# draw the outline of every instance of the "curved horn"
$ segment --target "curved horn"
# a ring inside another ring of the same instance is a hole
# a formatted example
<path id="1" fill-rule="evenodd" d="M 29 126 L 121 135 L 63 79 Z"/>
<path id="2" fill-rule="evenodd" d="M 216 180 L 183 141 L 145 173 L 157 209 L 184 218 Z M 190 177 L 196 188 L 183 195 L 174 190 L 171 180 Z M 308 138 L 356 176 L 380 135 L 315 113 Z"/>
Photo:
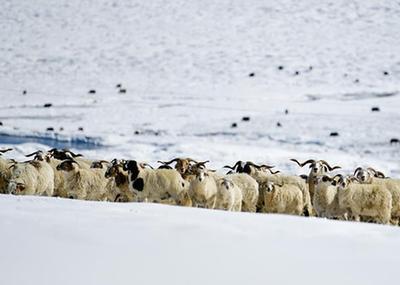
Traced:
<path id="1" fill-rule="evenodd" d="M 296 163 L 301 167 L 303 167 L 307 164 L 310 163 L 314 163 L 315 161 L 314 159 L 310 159 L 302 163 L 301 164 L 298 160 L 294 159 L 289 159 L 292 161 Z"/>
<path id="2" fill-rule="evenodd" d="M 176 161 L 180 160 L 180 158 L 175 158 L 167 162 L 159 161 L 157 162 L 168 165 L 174 162 L 178 162 Z"/>
<path id="3" fill-rule="evenodd" d="M 267 170 L 270 171 L 271 174 L 277 174 L 281 172 L 279 170 L 275 171 L 274 171 L 270 169 Z"/>
<path id="4" fill-rule="evenodd" d="M 232 170 L 235 170 L 235 168 L 228 165 L 224 165 L 226 166 L 223 166 L 223 168 L 228 168 Z"/>
<path id="5" fill-rule="evenodd" d="M 26 157 L 30 157 L 38 154 L 42 151 L 40 151 L 40 150 L 27 155 L 24 156 Z"/>
<path id="6" fill-rule="evenodd" d="M 250 161 L 247 161 L 246 164 L 248 164 L 248 165 L 256 167 L 258 169 L 262 168 L 260 167 L 262 166 L 257 165 L 254 163 Z"/>
<path id="7" fill-rule="evenodd" d="M 353 175 L 356 176 L 357 172 L 363 169 L 361 168 L 363 167 L 357 167 L 355 170 Z"/>
<path id="8" fill-rule="evenodd" d="M 151 168 L 152 169 L 154 169 L 150 164 L 146 163 L 142 162 L 144 163 L 140 163 L 140 167 L 141 166 L 144 168 L 147 166 Z"/>
<path id="9" fill-rule="evenodd" d="M 202 162 L 197 162 L 196 164 L 200 165 L 204 165 L 203 166 L 207 163 L 211 161 L 207 160 Z"/>
<path id="10" fill-rule="evenodd" d="M 376 177 L 379 178 L 386 178 L 386 176 L 384 175 L 385 174 L 379 171 L 376 172 Z"/>
<path id="11" fill-rule="evenodd" d="M 328 164 L 329 163 L 324 160 L 320 160 L 320 162 L 321 162 L 327 166 L 330 172 L 331 171 L 332 171 L 336 169 L 340 169 L 341 168 L 340 166 L 336 166 L 332 167 Z"/>
<path id="12" fill-rule="evenodd" d="M 260 168 L 264 168 L 269 169 L 273 168 L 276 166 L 272 166 L 263 164 L 264 165 L 260 165 Z"/>
<path id="13" fill-rule="evenodd" d="M 6 149 L 0 150 L 0 154 L 5 153 L 9 151 L 10 151 L 14 150 L 12 148 L 8 148 Z"/>

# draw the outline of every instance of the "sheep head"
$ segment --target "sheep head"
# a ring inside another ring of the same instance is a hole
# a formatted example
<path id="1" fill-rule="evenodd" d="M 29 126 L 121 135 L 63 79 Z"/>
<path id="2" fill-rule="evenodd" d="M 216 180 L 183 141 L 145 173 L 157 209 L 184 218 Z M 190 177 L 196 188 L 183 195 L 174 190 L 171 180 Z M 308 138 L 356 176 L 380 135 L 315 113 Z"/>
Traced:
<path id="1" fill-rule="evenodd" d="M 71 159 L 65 159 L 67 160 L 63 160 L 60 164 L 57 165 L 56 169 L 59 171 L 63 171 L 68 172 L 76 170 L 79 165 L 75 160 Z"/>
<path id="2" fill-rule="evenodd" d="M 320 176 L 330 171 L 341 168 L 340 166 L 336 166 L 332 167 L 329 164 L 329 163 L 324 160 L 318 160 L 310 159 L 302 163 L 295 159 L 289 159 L 292 161 L 296 163 L 301 167 L 303 167 L 308 164 L 310 164 L 309 168 L 311 169 L 310 171 L 310 175 L 316 176 Z"/>
<path id="3" fill-rule="evenodd" d="M 104 160 L 99 160 L 101 161 L 93 161 L 90 166 L 90 168 L 95 168 L 102 169 L 104 168 L 104 164 L 109 164 L 109 162 Z"/>

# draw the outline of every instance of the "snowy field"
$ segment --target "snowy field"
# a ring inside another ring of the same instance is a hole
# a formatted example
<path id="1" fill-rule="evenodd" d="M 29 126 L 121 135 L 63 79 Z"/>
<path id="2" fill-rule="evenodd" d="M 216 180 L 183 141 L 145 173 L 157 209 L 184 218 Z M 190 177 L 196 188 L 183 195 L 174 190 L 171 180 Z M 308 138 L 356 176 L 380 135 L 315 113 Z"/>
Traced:
<path id="1" fill-rule="evenodd" d="M 400 137 L 400 5 L 398 1 L 295 1 L 283 0 L 213 1 L 209 0 L 141 1 L 38 0 L 34 1 L 3 0 L 0 11 L 0 147 L 12 147 L 16 150 L 4 156 L 22 160 L 26 154 L 39 149 L 68 147 L 91 158 L 131 158 L 151 163 L 179 156 L 211 160 L 210 167 L 218 169 L 239 159 L 274 164 L 280 171 L 299 174 L 304 172 L 288 159 L 320 158 L 342 166 L 345 173 L 359 166 L 373 166 L 390 176 L 400 177 L 400 144 L 390 144 L 391 139 Z M 246 283 L 254 281 L 289 284 L 299 281 L 303 284 L 372 284 L 397 281 L 400 247 L 399 242 L 400 230 L 394 227 L 339 222 L 322 219 L 221 212 L 143 204 L 126 205 L 0 195 L 0 284 L 126 284 L 136 282 L 158 284 Z M 127 93 L 119 93 L 116 84 L 121 84 Z M 379 107 L 381 112 L 371 112 L 371 107 Z M 243 116 L 250 116 L 250 122 L 241 121 Z M 331 132 L 337 132 L 340 136 L 330 137 Z"/>

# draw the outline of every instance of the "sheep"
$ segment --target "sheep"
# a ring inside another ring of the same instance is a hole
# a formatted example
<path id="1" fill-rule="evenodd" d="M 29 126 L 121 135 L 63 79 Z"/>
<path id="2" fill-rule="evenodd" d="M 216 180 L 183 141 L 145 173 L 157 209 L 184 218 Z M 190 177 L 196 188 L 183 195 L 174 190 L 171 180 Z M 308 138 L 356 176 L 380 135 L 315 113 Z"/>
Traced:
<path id="1" fill-rule="evenodd" d="M 301 178 L 296 176 L 286 175 L 279 174 L 279 171 L 274 171 L 270 170 L 275 166 L 265 165 L 257 165 L 252 162 L 248 161 L 246 162 L 238 161 L 233 167 L 226 165 L 225 168 L 229 168 L 236 171 L 240 173 L 246 173 L 253 177 L 259 185 L 259 196 L 257 206 L 258 211 L 261 210 L 264 199 L 263 195 L 264 191 L 260 191 L 262 187 L 267 187 L 267 182 L 272 182 L 279 185 L 284 184 L 294 184 L 302 191 L 303 195 L 304 214 L 307 216 L 312 214 L 313 212 L 310 195 L 306 184 Z M 268 173 L 263 170 L 267 170 L 271 173 Z"/>
<path id="2" fill-rule="evenodd" d="M 58 197 L 67 198 L 67 191 L 64 186 L 64 177 L 62 172 L 61 171 L 57 171 L 57 167 L 62 161 L 53 157 L 53 150 L 51 150 L 46 153 L 40 150 L 24 156 L 29 157 L 30 157 L 34 156 L 32 160 L 42 161 L 46 161 L 52 167 L 54 174 L 54 191 L 53 196 Z M 57 155 L 58 158 L 61 155 Z"/>
<path id="3" fill-rule="evenodd" d="M 245 173 L 233 173 L 226 176 L 235 183 L 240 189 L 242 193 L 242 211 L 249 212 L 256 212 L 257 208 L 257 204 L 259 197 L 259 186 L 256 180 L 249 175 Z"/>
<path id="4" fill-rule="evenodd" d="M 175 167 L 176 170 L 180 173 L 183 178 L 187 178 L 185 177 L 190 173 L 188 173 L 191 167 L 191 163 L 198 163 L 198 162 L 190 158 L 175 158 L 171 160 L 166 162 L 161 161 L 157 161 L 163 165 L 160 167 L 168 169 L 171 166 L 169 166 L 171 163 L 176 162 Z"/>
<path id="5" fill-rule="evenodd" d="M 325 174 L 329 171 L 333 171 L 333 170 L 341 168 L 340 166 L 336 166 L 332 167 L 324 160 L 316 160 L 310 159 L 302 163 L 295 159 L 289 159 L 299 165 L 300 167 L 304 167 L 305 165 L 310 164 L 310 172 L 308 176 L 308 181 L 309 190 L 311 201 L 313 201 L 313 197 L 315 189 L 315 178 L 319 176 L 323 176 Z"/>
<path id="6" fill-rule="evenodd" d="M 12 173 L 9 182 L 8 189 L 8 193 L 12 194 L 21 195 L 31 195 L 52 196 L 54 191 L 54 171 L 48 163 L 44 161 L 39 161 L 34 160 L 21 163 L 16 163 L 11 166 Z"/>
<path id="7" fill-rule="evenodd" d="M 163 200 L 167 200 L 171 197 L 174 202 L 179 201 L 187 187 L 187 185 L 185 181 L 177 171 L 172 169 L 146 169 L 144 164 L 140 164 L 136 161 L 132 160 L 127 160 L 123 166 L 123 170 L 128 171 L 129 187 L 132 192 L 135 193 L 139 201 L 161 202 Z"/>
<path id="8" fill-rule="evenodd" d="M 214 209 L 216 205 L 216 201 L 217 197 L 218 189 L 215 177 L 210 175 L 208 171 L 204 168 L 198 168 L 196 171 L 196 175 L 194 179 L 190 182 L 189 193 L 194 207 L 202 207 L 210 209 Z"/>
<path id="9" fill-rule="evenodd" d="M 231 211 L 241 211 L 242 205 L 242 191 L 235 183 L 230 180 L 226 178 L 220 178 L 216 181 L 217 187 L 217 191 L 215 209 L 219 209 Z"/>
<path id="10" fill-rule="evenodd" d="M 106 187 L 105 199 L 109 201 L 116 202 L 132 202 L 137 200 L 134 194 L 129 188 L 128 177 L 128 173 L 123 170 L 123 165 L 124 161 L 120 161 L 114 158 L 109 166 L 108 166 L 104 175 L 108 180 Z"/>
<path id="11" fill-rule="evenodd" d="M 338 195 L 339 205 L 345 212 L 347 216 L 352 216 L 358 223 L 360 220 L 360 216 L 369 217 L 380 223 L 389 224 L 391 216 L 392 206 L 392 196 L 385 185 L 371 184 L 360 184 L 353 181 L 358 181 L 356 177 L 349 177 L 351 176 L 343 177 L 341 174 L 338 183 Z"/>
<path id="12" fill-rule="evenodd" d="M 297 187 L 293 185 L 289 184 L 278 185 L 272 182 L 268 182 L 266 187 L 262 189 L 263 193 L 263 203 L 262 212 L 267 213 L 278 213 L 283 214 L 302 215 L 304 206 L 303 203 L 303 194 L 301 190 Z"/>
<path id="13" fill-rule="evenodd" d="M 338 189 L 337 185 L 335 178 L 337 177 L 332 178 L 326 175 L 315 178 L 315 190 L 313 198 L 313 205 L 318 217 L 347 219 L 345 210 L 340 207 L 338 197 Z"/>
<path id="14" fill-rule="evenodd" d="M 359 167 L 355 170 L 354 175 L 360 183 L 367 184 L 371 184 L 384 185 L 392 195 L 392 205 L 391 222 L 395 225 L 399 225 L 400 217 L 400 179 L 385 178 L 385 176 L 382 172 L 374 170 L 373 168 L 368 168 L 366 169 Z"/>
<path id="15" fill-rule="evenodd" d="M 107 181 L 100 173 L 92 170 L 81 167 L 79 163 L 72 159 L 66 159 L 60 163 L 57 167 L 57 171 L 62 171 L 64 176 L 64 186 L 66 189 L 68 198 L 77 199 L 98 201 L 102 199 L 105 195 L 105 188 Z"/>
<path id="16" fill-rule="evenodd" d="M 13 149 L 9 148 L 7 149 L 0 150 L 0 193 L 4 194 L 7 192 L 7 188 L 10 177 L 11 176 L 10 163 L 13 163 L 13 160 L 4 159 L 1 155 Z"/>

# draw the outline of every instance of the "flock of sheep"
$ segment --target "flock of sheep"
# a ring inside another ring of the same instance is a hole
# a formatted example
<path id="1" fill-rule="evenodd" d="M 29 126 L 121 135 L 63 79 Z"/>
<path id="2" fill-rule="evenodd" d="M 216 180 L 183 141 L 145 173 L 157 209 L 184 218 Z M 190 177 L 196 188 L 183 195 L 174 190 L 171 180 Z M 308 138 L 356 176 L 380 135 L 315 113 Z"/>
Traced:
<path id="1" fill-rule="evenodd" d="M 272 170 L 273 166 L 238 161 L 234 166 L 223 166 L 229 169 L 229 173 L 221 174 L 205 166 L 208 161 L 198 162 L 189 158 L 178 158 L 165 162 L 158 161 L 161 165 L 156 169 L 145 163 L 129 160 L 95 161 L 83 158 L 81 154 L 76 154 L 69 150 L 52 149 L 46 152 L 38 151 L 28 155 L 32 159 L 22 162 L 18 162 L 12 159 L 6 159 L 1 155 L 13 149 L 2 149 L 0 153 L 0 193 L 19 195 L 34 195 L 51 196 L 87 200 L 118 202 L 150 202 L 233 211 L 272 213 L 325 217 L 325 218 L 373 222 L 399 225 L 400 211 L 400 179 L 386 178 L 383 173 L 370 168 L 357 168 L 352 175 L 337 174 L 331 177 L 327 174 L 341 167 L 332 167 L 324 160 L 308 160 L 302 163 L 292 158 L 300 167 L 310 166 L 309 175 L 286 175 Z"/>

